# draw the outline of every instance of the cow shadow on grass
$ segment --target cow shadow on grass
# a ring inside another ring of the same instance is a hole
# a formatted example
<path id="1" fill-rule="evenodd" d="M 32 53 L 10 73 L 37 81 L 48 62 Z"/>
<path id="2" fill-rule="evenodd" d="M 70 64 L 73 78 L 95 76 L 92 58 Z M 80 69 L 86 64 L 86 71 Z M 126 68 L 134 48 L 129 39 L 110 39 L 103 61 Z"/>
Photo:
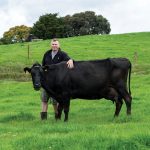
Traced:
<path id="1" fill-rule="evenodd" d="M 35 118 L 31 113 L 27 113 L 21 112 L 20 113 L 13 115 L 8 115 L 4 117 L 3 116 L 0 120 L 1 123 L 5 123 L 13 121 L 28 121 L 36 119 Z"/>
<path id="2" fill-rule="evenodd" d="M 115 117 L 115 118 L 112 116 L 107 115 L 95 116 L 95 114 L 91 115 L 92 116 L 87 116 L 81 115 L 77 117 L 75 117 L 73 113 L 72 115 L 71 113 L 70 118 L 68 122 L 72 123 L 83 124 L 97 124 L 101 125 L 110 124 L 116 124 L 131 123 L 137 123 L 142 120 L 142 119 L 130 116 L 126 116 L 122 115 L 123 116 Z"/>
<path id="3" fill-rule="evenodd" d="M 126 116 L 125 107 L 122 111 L 118 117 L 114 117 L 113 113 L 114 112 L 106 109 L 108 108 L 105 108 L 105 111 L 99 110 L 99 108 L 94 109 L 96 110 L 91 110 L 88 108 L 84 108 L 81 113 L 80 110 L 77 114 L 77 112 L 70 112 L 69 121 L 73 122 L 77 122 L 80 124 L 88 123 L 91 124 L 91 123 L 94 124 L 104 124 L 113 123 L 118 124 L 127 123 L 131 122 L 129 123 L 138 123 L 138 122 L 143 120 L 142 116 L 140 116 L 134 113 L 131 115 Z"/>

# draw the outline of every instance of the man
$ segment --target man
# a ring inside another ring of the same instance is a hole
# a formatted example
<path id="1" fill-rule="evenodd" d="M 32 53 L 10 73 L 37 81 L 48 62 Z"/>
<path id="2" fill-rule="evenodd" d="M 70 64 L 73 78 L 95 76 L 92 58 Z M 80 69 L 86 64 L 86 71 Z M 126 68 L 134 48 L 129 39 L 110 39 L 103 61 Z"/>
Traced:
<path id="1" fill-rule="evenodd" d="M 55 64 L 59 63 L 63 61 L 67 61 L 66 66 L 67 64 L 67 67 L 71 69 L 72 68 L 74 67 L 73 62 L 73 61 L 65 52 L 61 51 L 59 41 L 56 39 L 52 39 L 51 44 L 51 49 L 47 51 L 44 55 L 42 63 L 43 66 L 48 65 Z M 52 102 L 55 114 L 57 114 L 57 101 L 49 96 L 47 92 L 43 89 L 42 90 L 41 97 L 42 103 L 42 107 L 41 118 L 42 120 L 47 119 L 48 102 L 49 99 L 51 99 L 51 103 Z"/>

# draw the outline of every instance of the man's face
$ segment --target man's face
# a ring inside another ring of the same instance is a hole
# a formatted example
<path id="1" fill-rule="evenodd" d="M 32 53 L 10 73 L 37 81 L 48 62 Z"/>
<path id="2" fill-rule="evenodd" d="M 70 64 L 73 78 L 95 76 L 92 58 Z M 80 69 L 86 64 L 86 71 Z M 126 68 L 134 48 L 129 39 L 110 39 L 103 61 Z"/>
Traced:
<path id="1" fill-rule="evenodd" d="M 57 41 L 53 41 L 51 44 L 51 46 L 52 50 L 57 51 L 59 48 L 59 42 Z"/>

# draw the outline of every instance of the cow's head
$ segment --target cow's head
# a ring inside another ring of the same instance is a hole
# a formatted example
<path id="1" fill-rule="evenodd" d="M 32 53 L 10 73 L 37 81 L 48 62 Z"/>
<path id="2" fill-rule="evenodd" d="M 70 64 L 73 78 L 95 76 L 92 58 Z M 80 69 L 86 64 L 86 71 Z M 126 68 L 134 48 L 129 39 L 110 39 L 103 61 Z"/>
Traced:
<path id="1" fill-rule="evenodd" d="M 45 69 L 45 67 L 43 67 L 38 63 L 37 63 L 33 64 L 34 65 L 30 68 L 26 67 L 24 69 L 25 73 L 27 70 L 30 74 L 31 73 L 32 78 L 33 86 L 35 90 L 39 90 L 41 87 L 41 80 L 43 73 Z"/>

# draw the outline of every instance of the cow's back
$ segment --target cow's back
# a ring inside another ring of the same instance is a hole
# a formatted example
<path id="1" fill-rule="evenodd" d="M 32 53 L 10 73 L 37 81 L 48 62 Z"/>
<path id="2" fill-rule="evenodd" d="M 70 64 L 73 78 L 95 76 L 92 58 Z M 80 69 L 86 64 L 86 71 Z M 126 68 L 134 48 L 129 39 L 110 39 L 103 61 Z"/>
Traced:
<path id="1" fill-rule="evenodd" d="M 78 61 L 74 63 L 74 69 L 73 69 L 69 71 L 70 75 L 71 78 L 76 82 L 83 82 L 81 83 L 87 82 L 84 84 L 89 84 L 89 82 L 93 82 L 93 83 L 97 82 L 101 82 L 101 83 L 105 81 L 108 75 L 109 69 L 109 60 L 105 59 L 107 60 L 88 61 Z"/>
<path id="2" fill-rule="evenodd" d="M 126 58 L 110 58 L 111 65 L 116 68 L 124 69 L 128 69 L 131 65 L 131 62 Z"/>

